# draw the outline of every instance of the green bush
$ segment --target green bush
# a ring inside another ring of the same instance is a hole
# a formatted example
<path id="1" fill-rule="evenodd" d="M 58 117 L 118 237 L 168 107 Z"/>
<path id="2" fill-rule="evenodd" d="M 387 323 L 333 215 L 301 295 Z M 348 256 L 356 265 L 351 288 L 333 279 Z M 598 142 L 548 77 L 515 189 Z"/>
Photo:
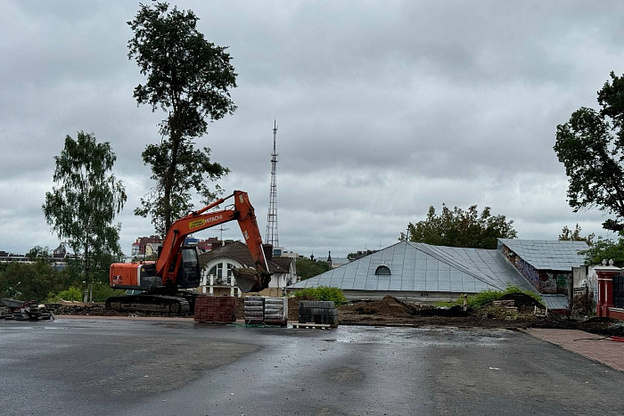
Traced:
<path id="1" fill-rule="evenodd" d="M 83 292 L 80 288 L 74 287 L 70 287 L 69 289 L 61 291 L 57 294 L 50 292 L 47 297 L 44 301 L 44 303 L 54 303 L 59 302 L 64 300 L 67 301 L 83 301 Z"/>
<path id="2" fill-rule="evenodd" d="M 301 297 L 308 298 L 321 301 L 333 301 L 337 305 L 345 303 L 346 299 L 342 290 L 338 288 L 334 287 L 329 287 L 322 286 L 314 288 L 307 288 L 298 290 L 294 292 L 294 297 Z"/>
<path id="3" fill-rule="evenodd" d="M 57 294 L 53 292 L 50 292 L 44 302 L 47 303 L 56 303 L 63 300 L 68 301 L 78 301 L 80 302 L 84 300 L 84 290 L 85 289 L 73 286 L 68 289 L 62 291 Z M 119 296 L 123 295 L 125 291 L 112 289 L 108 284 L 99 283 L 95 283 L 92 290 L 93 302 L 104 302 L 108 297 L 115 296 Z"/>
<path id="4" fill-rule="evenodd" d="M 472 308 L 478 308 L 483 306 L 486 304 L 499 299 L 503 296 L 503 292 L 501 291 L 488 290 L 476 294 L 472 296 L 468 296 L 468 306 Z M 457 300 L 463 301 L 461 298 Z"/>

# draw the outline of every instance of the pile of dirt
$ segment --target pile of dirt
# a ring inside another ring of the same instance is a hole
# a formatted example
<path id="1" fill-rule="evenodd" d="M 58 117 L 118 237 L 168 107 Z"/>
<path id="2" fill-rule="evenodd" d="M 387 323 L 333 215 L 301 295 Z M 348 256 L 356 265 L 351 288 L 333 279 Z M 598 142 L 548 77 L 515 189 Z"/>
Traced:
<path id="1" fill-rule="evenodd" d="M 534 310 L 535 306 L 539 308 L 543 307 L 539 301 L 528 295 L 524 293 L 509 293 L 502 296 L 499 300 L 514 300 L 514 306 L 518 308 L 520 311 L 525 310 L 530 311 Z"/>
<path id="2" fill-rule="evenodd" d="M 299 319 L 299 304 L 300 300 L 305 300 L 304 298 L 298 297 L 293 297 L 288 299 L 288 320 L 292 322 L 297 322 Z"/>
<path id="3" fill-rule="evenodd" d="M 405 318 L 413 316 L 416 312 L 416 308 L 412 305 L 410 305 L 391 296 L 385 296 L 383 299 L 374 301 L 364 301 L 354 302 L 354 304 L 342 306 L 339 310 L 344 313 L 349 313 L 361 315 L 373 315 L 381 317 L 386 317 Z"/>
<path id="4" fill-rule="evenodd" d="M 529 296 L 520 294 L 512 294 L 506 300 L 514 306 L 510 308 L 503 306 L 489 305 L 485 308 L 463 310 L 462 306 L 444 307 L 437 307 L 430 305 L 420 305 L 402 301 L 391 296 L 387 296 L 380 300 L 355 302 L 339 307 L 339 320 L 342 324 L 363 325 L 410 326 L 448 326 L 471 327 L 504 328 L 528 328 L 539 318 L 533 315 L 534 307 L 540 304 Z"/>
<path id="5" fill-rule="evenodd" d="M 579 329 L 584 331 L 607 336 L 613 336 L 624 337 L 624 322 L 613 318 L 599 317 L 594 317 L 580 322 L 578 328 Z"/>
<path id="6" fill-rule="evenodd" d="M 448 317 L 455 317 L 468 316 L 471 311 L 463 311 L 461 307 L 455 306 L 448 308 L 438 308 L 428 305 L 419 305 L 402 301 L 392 296 L 386 296 L 380 300 L 361 301 L 340 307 L 339 311 L 346 314 L 367 315 L 374 315 L 378 317 L 402 319 L 417 317 L 431 317 L 435 316 Z"/>
<path id="7" fill-rule="evenodd" d="M 244 298 L 237 298 L 236 305 L 236 309 L 235 313 L 237 319 L 244 319 L 245 314 L 244 305 Z"/>

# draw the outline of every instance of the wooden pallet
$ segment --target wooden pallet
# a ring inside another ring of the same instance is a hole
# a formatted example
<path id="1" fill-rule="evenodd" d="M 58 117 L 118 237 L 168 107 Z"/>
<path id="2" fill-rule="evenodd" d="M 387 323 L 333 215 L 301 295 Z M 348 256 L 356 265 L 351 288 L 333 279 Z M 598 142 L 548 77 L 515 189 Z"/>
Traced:
<path id="1" fill-rule="evenodd" d="M 293 328 L 306 329 L 320 329 L 324 330 L 327 329 L 331 329 L 331 325 L 329 324 L 325 324 L 305 323 L 293 322 L 292 325 Z"/>

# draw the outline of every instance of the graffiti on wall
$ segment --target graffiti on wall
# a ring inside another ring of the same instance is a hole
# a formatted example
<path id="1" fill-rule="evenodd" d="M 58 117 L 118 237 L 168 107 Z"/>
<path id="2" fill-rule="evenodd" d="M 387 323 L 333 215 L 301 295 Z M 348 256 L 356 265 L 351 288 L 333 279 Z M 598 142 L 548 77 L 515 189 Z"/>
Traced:
<path id="1" fill-rule="evenodd" d="M 508 250 L 503 250 L 508 259 L 515 267 L 540 293 L 551 294 L 567 294 L 572 277 L 572 273 L 545 271 L 538 271 L 531 265 L 524 260 Z"/>
<path id="2" fill-rule="evenodd" d="M 514 262 L 512 262 L 514 265 L 523 276 L 539 290 L 540 283 L 540 279 L 539 274 L 535 268 L 528 263 L 522 259 L 518 257 L 516 257 Z"/>

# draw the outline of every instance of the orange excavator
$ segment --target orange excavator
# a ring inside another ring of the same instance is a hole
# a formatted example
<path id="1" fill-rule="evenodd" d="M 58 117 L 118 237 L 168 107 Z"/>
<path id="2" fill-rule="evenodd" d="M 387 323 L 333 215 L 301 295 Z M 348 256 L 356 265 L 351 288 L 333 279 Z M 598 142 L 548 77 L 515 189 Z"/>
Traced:
<path id="1" fill-rule="evenodd" d="M 201 268 L 196 247 L 183 245 L 186 237 L 191 234 L 230 221 L 237 220 L 245 240 L 255 264 L 255 268 L 241 268 L 232 270 L 238 286 L 242 292 L 257 292 L 268 287 L 271 277 L 264 252 L 260 233 L 253 208 L 245 191 L 235 191 L 232 195 L 220 199 L 197 211 L 192 212 L 171 225 L 160 248 L 157 261 L 146 261 L 135 263 L 113 263 L 110 268 L 110 287 L 117 289 L 124 289 L 140 293 L 107 298 L 106 308 L 121 311 L 139 311 L 167 313 L 175 315 L 186 315 L 193 312 L 195 293 L 184 289 L 199 287 L 201 279 Z M 233 197 L 234 203 L 223 210 L 209 211 Z"/>

